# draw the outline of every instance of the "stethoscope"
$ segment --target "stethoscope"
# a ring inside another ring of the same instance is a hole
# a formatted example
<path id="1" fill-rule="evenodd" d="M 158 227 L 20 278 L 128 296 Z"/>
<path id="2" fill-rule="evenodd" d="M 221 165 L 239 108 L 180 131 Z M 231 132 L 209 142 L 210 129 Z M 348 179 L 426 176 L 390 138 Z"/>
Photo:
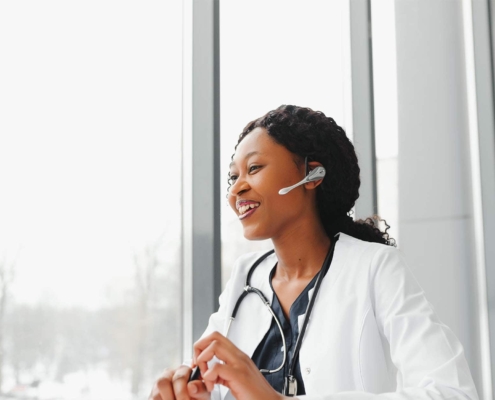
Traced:
<path id="1" fill-rule="evenodd" d="M 335 244 L 340 237 L 336 234 L 324 261 L 322 267 L 318 273 L 313 294 L 307 307 L 301 331 L 299 332 L 287 375 L 284 380 L 284 389 L 282 394 L 291 397 L 297 395 L 297 381 L 294 375 L 295 367 L 302 341 L 308 325 L 310 315 L 320 287 L 322 279 L 325 275 L 330 267 L 334 252 Z M 274 253 L 273 249 L 264 254 L 255 261 L 248 272 L 243 291 L 236 302 L 224 336 L 227 337 L 232 324 L 235 319 L 240 306 L 242 302 L 248 294 L 253 293 L 257 294 L 264 304 L 272 316 L 279 330 L 282 339 L 283 347 L 283 359 L 281 365 L 277 368 L 272 370 L 264 369 L 260 369 L 261 374 L 272 374 L 282 370 L 286 363 L 287 359 L 287 353 L 285 337 L 280 321 L 273 310 L 270 303 L 263 293 L 263 292 L 256 288 L 251 286 L 251 277 L 257 267 L 270 255 Z M 325 175 L 325 167 L 319 166 L 308 173 L 307 156 L 305 162 L 306 176 L 303 180 L 292 186 L 280 190 L 278 194 L 283 195 L 295 188 L 305 183 L 322 179 Z M 200 371 L 197 366 L 192 372 L 189 381 L 199 379 L 200 375 Z"/>
<path id="2" fill-rule="evenodd" d="M 306 309 L 305 316 L 301 329 L 297 338 L 295 348 L 292 357 L 287 375 L 284 380 L 284 389 L 282 394 L 291 397 L 297 395 L 297 381 L 294 374 L 296 363 L 303 338 L 305 334 L 311 313 L 323 278 L 329 270 L 334 254 L 335 245 L 339 238 L 338 232 L 334 238 L 321 268 L 317 275 L 317 279 L 314 287 L 314 291 Z M 272 374 L 278 372 L 284 367 L 287 360 L 287 353 L 285 337 L 280 321 L 273 310 L 270 303 L 262 291 L 250 285 L 252 275 L 257 267 L 270 255 L 274 253 L 273 249 L 264 254 L 253 263 L 247 275 L 243 291 L 236 302 L 227 326 L 224 336 L 227 337 L 233 322 L 237 315 L 240 306 L 243 300 L 251 293 L 257 294 L 272 316 L 279 330 L 282 339 L 283 347 L 283 359 L 281 365 L 277 368 L 272 370 L 264 369 L 259 369 L 262 374 Z M 200 378 L 200 371 L 197 366 L 192 372 L 189 381 L 195 380 Z"/>
<path id="3" fill-rule="evenodd" d="M 297 381 L 294 376 L 295 367 L 302 341 L 305 334 L 311 313 L 323 278 L 329 269 L 333 258 L 335 245 L 339 238 L 337 233 L 334 238 L 321 268 L 317 275 L 317 279 L 314 287 L 314 291 L 306 310 L 303 324 L 300 332 L 297 338 L 295 348 L 290 363 L 288 373 L 284 380 L 284 391 L 282 394 L 288 396 L 295 396 L 297 393 Z M 272 370 L 264 369 L 259 369 L 262 374 L 272 374 L 278 372 L 285 366 L 287 359 L 287 352 L 285 338 L 281 323 L 264 294 L 259 289 L 252 287 L 250 283 L 253 273 L 260 263 L 264 261 L 268 256 L 274 253 L 274 250 L 270 250 L 257 259 L 248 272 L 245 283 L 243 292 L 239 297 L 235 305 L 226 330 L 225 337 L 227 337 L 232 324 L 236 317 L 240 306 L 245 297 L 251 293 L 258 295 L 272 316 L 280 332 L 283 345 L 283 359 L 281 365 L 277 368 Z"/>

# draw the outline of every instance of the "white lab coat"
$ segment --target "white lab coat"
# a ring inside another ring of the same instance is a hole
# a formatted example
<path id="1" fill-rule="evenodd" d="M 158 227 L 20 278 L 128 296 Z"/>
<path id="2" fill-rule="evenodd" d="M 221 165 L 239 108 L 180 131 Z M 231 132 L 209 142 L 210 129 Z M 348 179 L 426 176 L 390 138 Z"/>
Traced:
<path id="1" fill-rule="evenodd" d="M 297 396 L 302 400 L 347 400 L 466 399 L 476 400 L 478 396 L 464 354 L 463 347 L 450 329 L 439 320 L 420 287 L 412 275 L 400 251 L 394 247 L 362 241 L 342 233 L 336 245 L 332 264 L 321 285 L 300 351 L 300 366 L 306 392 L 306 396 Z M 228 336 L 235 345 L 251 357 L 270 326 L 272 317 L 257 295 L 249 294 L 242 303 Z M 220 310 L 211 316 L 204 335 L 214 331 L 225 333 L 229 317 L 238 298 L 242 292 L 248 270 L 263 252 L 242 255 L 236 262 L 230 279 L 220 298 Z M 269 282 L 269 274 L 278 259 L 273 253 L 257 267 L 251 279 L 251 285 L 260 289 L 271 302 L 273 295 Z M 233 399 L 232 394 L 224 386 L 216 385 L 212 399 Z M 298 322 L 300 327 L 305 316 L 300 316 Z"/>

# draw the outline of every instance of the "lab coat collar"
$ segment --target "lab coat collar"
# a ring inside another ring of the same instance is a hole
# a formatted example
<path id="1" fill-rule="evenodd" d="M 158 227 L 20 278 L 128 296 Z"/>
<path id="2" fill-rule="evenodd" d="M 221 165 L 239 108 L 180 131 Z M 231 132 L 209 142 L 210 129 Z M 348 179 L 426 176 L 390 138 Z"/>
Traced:
<path id="1" fill-rule="evenodd" d="M 256 294 L 251 293 L 243 301 L 239 309 L 237 316 L 237 321 L 233 323 L 229 337 L 241 350 L 251 357 L 259 344 L 270 328 L 272 317 L 266 307 Z M 251 278 L 251 286 L 260 289 L 271 305 L 273 301 L 274 293 L 271 288 L 269 280 L 270 273 L 278 260 L 274 252 L 264 260 L 255 270 Z M 330 290 L 335 282 L 342 268 L 345 263 L 347 246 L 345 244 L 348 235 L 340 233 L 340 237 L 335 246 L 334 254 L 331 266 L 323 280 L 320 290 L 322 292 Z M 301 329 L 305 314 L 298 317 L 299 330 Z M 308 292 L 309 300 L 313 296 L 314 288 Z M 315 305 L 319 302 L 317 298 Z M 241 318 L 244 323 L 241 323 Z"/>

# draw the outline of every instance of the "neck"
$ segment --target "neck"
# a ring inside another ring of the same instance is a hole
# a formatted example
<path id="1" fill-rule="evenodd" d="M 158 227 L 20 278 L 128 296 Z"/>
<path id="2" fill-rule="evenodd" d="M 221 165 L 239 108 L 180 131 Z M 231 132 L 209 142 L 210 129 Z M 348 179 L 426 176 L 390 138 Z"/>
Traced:
<path id="1" fill-rule="evenodd" d="M 285 281 L 300 280 L 307 280 L 312 278 L 321 268 L 330 247 L 331 241 L 320 222 L 315 222 L 314 220 L 298 221 L 298 224 L 285 230 L 283 236 L 271 238 L 273 243 L 278 262 L 275 278 Z"/>

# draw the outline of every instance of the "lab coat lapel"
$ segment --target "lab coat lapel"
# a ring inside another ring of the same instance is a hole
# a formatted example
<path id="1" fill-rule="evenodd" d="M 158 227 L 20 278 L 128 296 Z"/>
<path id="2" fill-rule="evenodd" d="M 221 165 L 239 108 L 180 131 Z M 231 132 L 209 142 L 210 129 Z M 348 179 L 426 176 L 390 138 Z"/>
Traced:
<path id="1" fill-rule="evenodd" d="M 315 371 L 308 374 L 303 374 L 303 378 L 307 395 L 311 394 L 319 390 L 324 389 L 325 385 L 328 381 L 327 374 L 333 374 L 337 375 L 338 371 L 333 371 L 323 368 L 318 368 L 324 358 L 329 356 L 324 332 L 328 332 L 334 329 L 344 329 L 341 327 L 336 327 L 332 325 L 332 320 L 327 311 L 334 291 L 339 289 L 334 286 L 341 272 L 345 269 L 350 257 L 347 235 L 341 233 L 339 240 L 336 244 L 334 255 L 330 268 L 323 280 L 312 311 L 306 333 L 303 339 L 299 355 L 301 371 Z M 304 316 L 298 322 L 302 324 Z"/>
<path id="2" fill-rule="evenodd" d="M 259 344 L 269 329 L 272 321 L 272 316 L 258 295 L 254 293 L 250 293 L 243 300 L 239 308 L 236 319 L 232 324 L 231 330 L 228 336 L 231 341 L 251 358 Z M 251 278 L 251 286 L 262 291 L 262 292 L 271 304 L 273 299 L 273 294 L 269 282 L 269 274 L 276 262 L 276 258 L 273 253 L 259 265 L 254 272 Z"/>
<path id="3" fill-rule="evenodd" d="M 298 316 L 298 332 L 301 332 L 304 321 L 306 314 L 307 313 L 305 313 Z M 308 291 L 308 305 L 314 293 L 314 287 Z"/>
<path id="4" fill-rule="evenodd" d="M 345 253 L 345 246 L 341 242 L 343 238 L 345 242 L 345 234 L 340 233 L 339 239 L 335 245 L 334 254 L 330 267 L 322 281 L 320 289 L 318 295 L 318 297 L 315 301 L 315 306 L 318 301 L 325 303 L 325 294 L 330 290 L 338 276 L 342 268 L 344 262 L 346 258 Z M 301 314 L 303 315 L 298 316 L 298 324 L 299 332 L 301 332 L 302 327 L 306 314 Z M 315 290 L 314 286 L 313 288 L 308 291 L 308 303 L 310 302 Z M 309 322 L 308 324 L 308 330 L 309 328 Z M 311 314 L 310 319 L 311 321 Z"/>

